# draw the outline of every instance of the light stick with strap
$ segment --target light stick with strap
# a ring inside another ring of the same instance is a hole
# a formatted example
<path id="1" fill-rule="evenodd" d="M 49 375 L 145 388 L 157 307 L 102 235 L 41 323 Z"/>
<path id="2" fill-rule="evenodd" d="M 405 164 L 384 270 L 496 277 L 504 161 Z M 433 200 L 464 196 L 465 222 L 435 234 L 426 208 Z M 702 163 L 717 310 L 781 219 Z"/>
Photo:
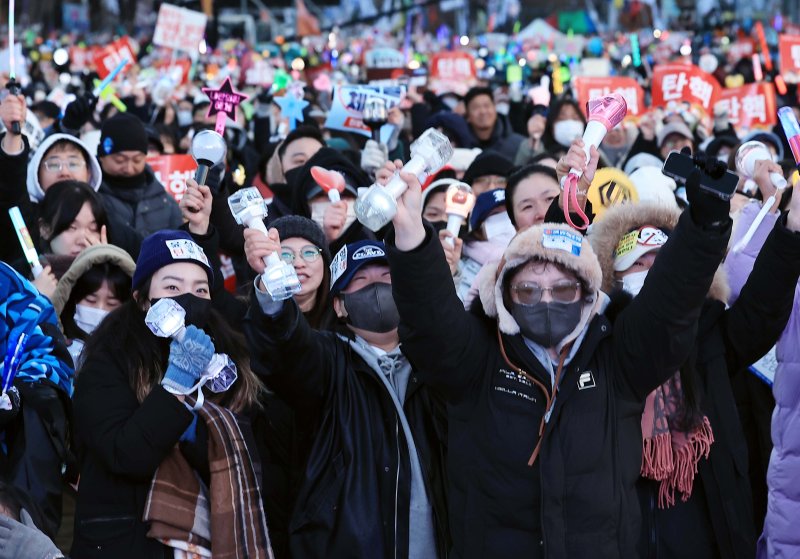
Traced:
<path id="1" fill-rule="evenodd" d="M 597 148 L 601 143 L 607 133 L 624 119 L 627 113 L 627 104 L 624 98 L 617 92 L 606 96 L 589 100 L 586 105 L 589 118 L 583 137 L 585 156 L 585 161 L 589 163 L 591 147 Z M 577 169 L 572 168 L 566 177 L 562 178 L 562 187 L 565 193 L 565 200 L 563 206 L 564 214 L 567 222 L 570 226 L 580 230 L 585 230 L 589 224 L 589 220 L 578 201 L 578 183 L 583 173 Z M 580 226 L 575 225 L 572 221 L 570 214 L 571 205 L 584 223 Z"/>

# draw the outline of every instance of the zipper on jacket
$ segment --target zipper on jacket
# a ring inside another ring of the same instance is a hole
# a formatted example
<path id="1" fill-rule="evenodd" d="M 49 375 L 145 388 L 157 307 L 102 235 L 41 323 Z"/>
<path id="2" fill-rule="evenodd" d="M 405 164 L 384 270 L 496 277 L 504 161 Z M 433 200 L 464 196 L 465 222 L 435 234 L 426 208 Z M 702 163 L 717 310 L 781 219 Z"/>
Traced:
<path id="1" fill-rule="evenodd" d="M 399 420 L 396 416 L 395 434 L 396 438 L 397 459 L 396 478 L 394 516 L 394 559 L 397 559 L 398 543 L 398 505 L 399 487 L 400 465 L 399 434 Z"/>

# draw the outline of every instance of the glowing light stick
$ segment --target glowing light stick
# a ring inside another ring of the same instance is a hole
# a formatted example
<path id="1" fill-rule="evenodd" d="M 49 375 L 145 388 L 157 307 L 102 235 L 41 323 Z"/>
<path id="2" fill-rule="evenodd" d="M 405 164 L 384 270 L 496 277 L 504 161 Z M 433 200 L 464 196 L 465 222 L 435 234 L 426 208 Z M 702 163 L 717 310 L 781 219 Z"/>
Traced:
<path id="1" fill-rule="evenodd" d="M 289 299 L 302 288 L 296 273 L 294 267 L 281 260 L 274 251 L 269 256 L 264 258 L 266 268 L 261 277 L 267 291 L 274 301 Z M 240 190 L 228 197 L 229 207 L 237 223 L 256 229 L 267 235 L 267 230 L 263 220 L 268 214 L 267 206 L 256 187 L 248 187 Z"/>
<path id="2" fill-rule="evenodd" d="M 396 201 L 408 188 L 397 172 L 384 187 L 375 182 L 365 193 L 359 195 L 355 205 L 355 212 L 360 222 L 373 231 L 378 231 L 392 220 L 398 210 Z M 429 127 L 411 146 L 412 159 L 404 165 L 401 171 L 413 174 L 422 182 L 432 173 L 436 172 L 448 162 L 453 153 L 453 148 L 448 138 L 436 129 Z"/>
<path id="3" fill-rule="evenodd" d="M 763 80 L 763 74 L 760 56 L 757 52 L 752 55 L 752 60 L 754 77 L 755 81 L 759 82 Z"/>
<path id="4" fill-rule="evenodd" d="M 800 126 L 793 110 L 789 107 L 784 107 L 778 110 L 778 115 L 781 125 L 789 143 L 794 158 L 797 165 L 800 166 Z"/>
<path id="5" fill-rule="evenodd" d="M 632 52 L 632 62 L 635 67 L 639 67 L 642 63 L 641 56 L 639 41 L 637 33 L 631 33 L 629 37 L 630 37 L 631 48 Z"/>
<path id="6" fill-rule="evenodd" d="M 96 98 L 100 97 L 101 93 L 111 84 L 116 77 L 130 61 L 127 57 L 121 60 L 111 73 L 98 84 L 96 86 L 92 92 L 92 95 Z"/>
<path id="7" fill-rule="evenodd" d="M 10 94 L 16 96 L 20 94 L 20 89 L 19 85 L 16 81 L 15 62 L 15 41 L 14 37 L 15 23 L 15 0 L 9 0 L 8 42 L 9 56 L 9 80 L 7 87 Z M 18 121 L 13 121 L 10 132 L 16 135 L 21 135 L 21 123 Z"/>
<path id="8" fill-rule="evenodd" d="M 773 65 L 770 51 L 767 42 L 762 22 L 756 22 L 754 27 L 759 40 L 761 53 L 764 58 L 764 64 L 768 72 L 773 71 Z"/>
<path id="9" fill-rule="evenodd" d="M 455 242 L 454 238 L 457 237 L 463 223 L 476 203 L 476 198 L 470 186 L 462 182 L 455 182 L 447 189 L 446 197 L 447 231 L 454 236 L 444 239 L 450 246 L 454 246 Z"/>
<path id="10" fill-rule="evenodd" d="M 35 279 L 44 271 L 39 261 L 39 257 L 32 240 L 30 234 L 18 207 L 14 206 L 8 210 L 10 218 L 14 227 L 25 257 L 31 268 Z"/>
<path id="11" fill-rule="evenodd" d="M 343 175 L 335 171 L 328 170 L 319 166 L 315 166 L 311 168 L 311 174 L 316 183 L 326 192 L 330 201 L 334 203 L 338 202 L 342 199 L 340 195 L 345 189 L 346 185 Z"/>
<path id="12" fill-rule="evenodd" d="M 230 78 L 227 77 L 219 89 L 203 88 L 201 89 L 209 98 L 211 102 L 207 116 L 211 117 L 216 115 L 215 130 L 219 135 L 224 137 L 227 117 L 234 121 L 236 117 L 236 107 L 243 101 L 249 98 L 248 96 L 235 91 L 233 89 Z"/>
<path id="13" fill-rule="evenodd" d="M 590 159 L 591 147 L 597 148 L 601 143 L 607 133 L 624 119 L 627 113 L 627 104 L 624 98 L 617 92 L 606 96 L 593 99 L 587 102 L 587 110 L 589 118 L 583 137 L 585 157 L 587 164 Z M 562 178 L 562 186 L 565 192 L 566 198 L 563 209 L 568 224 L 573 227 L 582 230 L 586 229 L 589 224 L 588 218 L 582 209 L 577 199 L 578 189 L 578 182 L 582 176 L 582 172 L 573 168 L 566 177 Z M 575 225 L 570 216 L 569 206 L 572 205 L 583 222 L 582 226 Z"/>

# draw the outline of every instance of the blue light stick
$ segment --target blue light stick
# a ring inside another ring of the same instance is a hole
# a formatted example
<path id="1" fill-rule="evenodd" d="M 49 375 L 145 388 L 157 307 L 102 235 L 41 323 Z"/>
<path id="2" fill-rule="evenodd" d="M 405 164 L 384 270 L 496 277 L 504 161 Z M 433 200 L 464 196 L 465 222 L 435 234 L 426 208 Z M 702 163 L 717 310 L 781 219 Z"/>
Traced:
<path id="1" fill-rule="evenodd" d="M 92 92 L 93 97 L 99 97 L 102 92 L 116 77 L 129 62 L 129 60 L 127 57 L 122 59 L 115 69 L 104 78 L 100 83 Z"/>

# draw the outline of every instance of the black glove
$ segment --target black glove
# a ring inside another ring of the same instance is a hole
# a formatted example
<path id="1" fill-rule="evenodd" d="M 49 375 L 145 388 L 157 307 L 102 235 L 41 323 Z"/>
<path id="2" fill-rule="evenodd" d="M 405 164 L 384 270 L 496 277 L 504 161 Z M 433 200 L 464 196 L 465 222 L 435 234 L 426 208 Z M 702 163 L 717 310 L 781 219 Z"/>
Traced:
<path id="1" fill-rule="evenodd" d="M 72 130 L 78 130 L 87 122 L 91 119 L 98 100 L 90 91 L 82 96 L 78 97 L 67 106 L 62 121 L 62 127 Z"/>
<path id="2" fill-rule="evenodd" d="M 688 178 L 686 182 L 686 193 L 689 204 L 690 213 L 694 223 L 702 227 L 717 227 L 730 221 L 730 201 L 721 199 L 713 194 L 703 191 L 700 186 L 700 182 L 703 175 L 700 170 L 695 169 Z"/>
<path id="3" fill-rule="evenodd" d="M 6 394 L 8 398 L 8 402 L 5 402 L 6 406 L 0 406 L 0 427 L 4 426 L 14 420 L 18 413 L 20 408 L 20 397 L 16 387 L 13 386 L 9 388 Z M 10 403 L 10 409 L 7 408 Z"/>

